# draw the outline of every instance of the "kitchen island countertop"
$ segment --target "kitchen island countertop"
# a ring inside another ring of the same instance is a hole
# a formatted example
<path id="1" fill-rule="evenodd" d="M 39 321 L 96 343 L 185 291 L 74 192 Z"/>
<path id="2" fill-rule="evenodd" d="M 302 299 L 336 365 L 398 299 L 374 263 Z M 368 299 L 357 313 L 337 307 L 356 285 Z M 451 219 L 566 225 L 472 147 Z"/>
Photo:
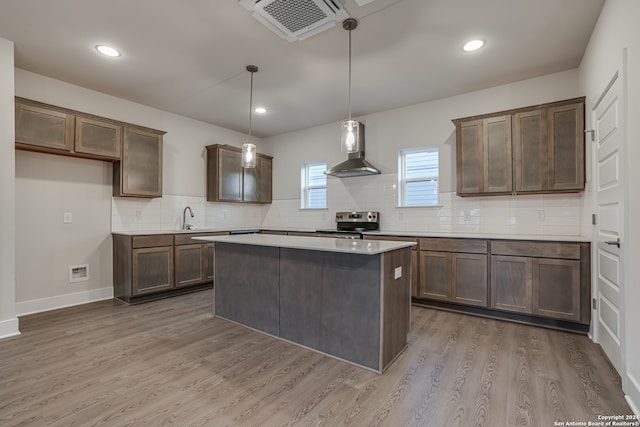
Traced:
<path id="1" fill-rule="evenodd" d="M 261 234 L 248 234 L 244 235 L 238 235 L 202 237 L 194 237 L 193 240 L 199 240 L 250 245 L 265 246 L 297 249 L 332 252 L 344 252 L 358 254 L 373 255 L 391 251 L 416 245 L 417 244 L 412 242 L 390 241 L 383 241 L 318 237 L 288 236 Z"/>

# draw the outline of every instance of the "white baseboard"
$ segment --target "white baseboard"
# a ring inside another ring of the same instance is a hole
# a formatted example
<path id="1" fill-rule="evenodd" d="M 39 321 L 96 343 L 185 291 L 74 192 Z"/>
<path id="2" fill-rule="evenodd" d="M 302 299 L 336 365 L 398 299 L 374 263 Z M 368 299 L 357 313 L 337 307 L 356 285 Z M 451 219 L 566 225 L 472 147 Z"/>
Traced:
<path id="1" fill-rule="evenodd" d="M 0 339 L 6 338 L 14 336 L 20 335 L 19 326 L 19 321 L 17 317 L 17 318 L 0 321 Z"/>
<path id="2" fill-rule="evenodd" d="M 625 395 L 625 399 L 629 405 L 631 409 L 637 417 L 640 417 L 640 412 L 630 396 L 626 394 Z"/>
<path id="3" fill-rule="evenodd" d="M 97 289 L 61 295 L 45 298 L 31 300 L 16 303 L 15 309 L 18 316 L 36 313 L 93 302 L 114 298 L 113 287 L 106 287 Z"/>

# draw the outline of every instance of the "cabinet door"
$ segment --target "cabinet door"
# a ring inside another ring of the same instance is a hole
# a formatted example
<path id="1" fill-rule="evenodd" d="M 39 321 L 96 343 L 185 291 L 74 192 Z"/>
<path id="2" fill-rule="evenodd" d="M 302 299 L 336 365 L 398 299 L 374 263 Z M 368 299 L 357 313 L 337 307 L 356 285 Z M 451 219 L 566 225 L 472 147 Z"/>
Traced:
<path id="1" fill-rule="evenodd" d="M 133 128 L 125 128 L 122 152 L 122 159 L 118 167 L 114 167 L 114 174 L 118 174 L 120 181 L 119 196 L 162 197 L 162 157 L 163 151 L 161 135 Z"/>
<path id="2" fill-rule="evenodd" d="M 167 290 L 173 288 L 173 264 L 174 256 L 173 247 L 155 247 L 147 248 L 133 249 L 132 254 L 132 296 Z"/>
<path id="3" fill-rule="evenodd" d="M 532 314 L 532 259 L 528 257 L 521 257 L 503 256 L 491 255 L 491 307 L 502 310 L 518 312 Z"/>
<path id="4" fill-rule="evenodd" d="M 242 200 L 246 202 L 258 202 L 259 198 L 260 163 L 257 158 L 256 163 L 256 167 L 252 168 L 243 168 L 243 187 Z"/>
<path id="5" fill-rule="evenodd" d="M 580 303 L 581 299 L 580 288 L 580 260 L 575 260 L 533 258 L 533 313 L 542 316 L 574 321 L 580 321 Z"/>
<path id="6" fill-rule="evenodd" d="M 26 104 L 16 101 L 15 108 L 15 142 L 21 144 L 53 150 L 58 150 L 68 152 L 72 151 L 74 138 L 74 116 L 63 111 L 58 111 L 54 109 Z"/>
<path id="7" fill-rule="evenodd" d="M 76 117 L 75 146 L 75 152 L 120 160 L 121 150 L 122 130 L 122 126 L 113 123 L 81 117 Z"/>
<path id="8" fill-rule="evenodd" d="M 538 192 L 548 189 L 548 155 L 546 130 L 546 108 L 514 114 L 513 133 L 513 143 L 515 151 L 515 169 L 516 192 Z"/>
<path id="9" fill-rule="evenodd" d="M 577 103 L 568 105 L 548 108 L 548 137 L 549 190 L 583 190 L 585 181 L 584 138 L 584 103 Z"/>
<path id="10" fill-rule="evenodd" d="M 420 251 L 420 284 L 419 297 L 446 301 L 450 300 L 452 292 L 451 287 L 451 254 L 443 252 Z"/>
<path id="11" fill-rule="evenodd" d="M 227 150 L 223 148 L 219 148 L 218 157 L 218 189 L 219 201 L 242 201 L 243 187 L 243 169 L 241 165 L 241 152 Z"/>
<path id="12" fill-rule="evenodd" d="M 272 203 L 272 159 L 266 157 L 258 156 L 257 160 L 259 167 L 258 201 L 261 203 Z"/>
<path id="13" fill-rule="evenodd" d="M 512 170 L 511 115 L 483 119 L 483 193 L 512 193 L 513 185 Z"/>
<path id="14" fill-rule="evenodd" d="M 452 253 L 452 302 L 470 305 L 487 307 L 488 286 L 487 279 L 487 255 L 474 254 Z"/>
<path id="15" fill-rule="evenodd" d="M 457 187 L 457 193 L 461 195 L 482 193 L 484 184 L 483 175 L 483 156 L 482 141 L 483 135 L 482 124 L 482 120 L 472 120 L 474 121 L 461 122 L 457 124 L 456 151 Z"/>
<path id="16" fill-rule="evenodd" d="M 193 245 L 187 245 L 175 246 L 175 287 L 187 286 L 204 282 L 206 281 L 205 260 L 203 253 L 206 249 L 204 244 L 195 244 Z"/>

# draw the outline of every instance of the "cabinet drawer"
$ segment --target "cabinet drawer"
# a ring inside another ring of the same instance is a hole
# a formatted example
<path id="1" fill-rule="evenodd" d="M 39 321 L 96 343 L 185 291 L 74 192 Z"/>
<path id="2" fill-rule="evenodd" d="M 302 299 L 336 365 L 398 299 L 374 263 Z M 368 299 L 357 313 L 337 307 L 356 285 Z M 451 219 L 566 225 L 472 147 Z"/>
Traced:
<path id="1" fill-rule="evenodd" d="M 137 248 L 160 247 L 161 246 L 173 246 L 174 239 L 174 235 L 147 235 L 143 236 L 133 236 L 132 246 L 134 249 Z"/>
<path id="2" fill-rule="evenodd" d="M 491 254 L 496 255 L 523 256 L 530 257 L 547 258 L 570 259 L 580 260 L 580 243 L 550 242 L 523 241 L 491 241 Z"/>
<path id="3" fill-rule="evenodd" d="M 203 244 L 208 243 L 200 240 L 193 240 L 194 237 L 204 237 L 213 236 L 228 235 L 228 232 L 211 232 L 207 233 L 194 233 L 176 234 L 174 238 L 175 238 L 175 245 L 177 246 L 181 245 L 196 244 Z"/>
<path id="4" fill-rule="evenodd" d="M 474 253 L 486 254 L 488 250 L 488 240 L 465 239 L 445 238 L 420 238 L 420 250 L 447 252 Z"/>

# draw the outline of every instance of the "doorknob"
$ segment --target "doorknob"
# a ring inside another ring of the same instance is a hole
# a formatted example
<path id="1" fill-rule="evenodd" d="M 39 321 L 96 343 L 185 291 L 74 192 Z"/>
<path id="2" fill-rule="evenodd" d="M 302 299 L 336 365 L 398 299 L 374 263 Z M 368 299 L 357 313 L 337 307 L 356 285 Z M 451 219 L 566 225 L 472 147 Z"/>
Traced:
<path id="1" fill-rule="evenodd" d="M 618 239 L 614 241 L 606 241 L 605 243 L 609 245 L 614 245 L 620 248 L 620 238 L 616 238 Z"/>

